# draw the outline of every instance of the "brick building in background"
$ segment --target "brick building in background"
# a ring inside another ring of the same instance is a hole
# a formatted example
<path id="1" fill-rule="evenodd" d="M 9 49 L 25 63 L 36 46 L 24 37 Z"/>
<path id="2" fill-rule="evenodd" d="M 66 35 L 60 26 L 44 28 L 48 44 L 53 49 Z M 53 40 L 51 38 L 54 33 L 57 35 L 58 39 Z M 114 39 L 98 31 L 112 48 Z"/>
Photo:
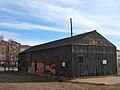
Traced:
<path id="1" fill-rule="evenodd" d="M 120 66 L 120 50 L 117 50 L 117 65 Z"/>
<path id="2" fill-rule="evenodd" d="M 32 46 L 26 45 L 21 45 L 20 49 L 20 53 L 21 52 L 31 47 Z"/>
<path id="3" fill-rule="evenodd" d="M 0 64 L 4 64 L 4 61 L 7 60 L 9 49 L 9 43 L 5 41 L 0 39 Z"/>
<path id="4" fill-rule="evenodd" d="M 17 66 L 18 62 L 18 56 L 20 52 L 20 50 L 21 44 L 15 41 L 11 40 L 8 41 L 8 42 L 2 39 L 0 39 L 0 64 L 3 68 L 4 66 L 4 71 L 8 70 L 8 71 L 12 69 L 12 70 Z"/>

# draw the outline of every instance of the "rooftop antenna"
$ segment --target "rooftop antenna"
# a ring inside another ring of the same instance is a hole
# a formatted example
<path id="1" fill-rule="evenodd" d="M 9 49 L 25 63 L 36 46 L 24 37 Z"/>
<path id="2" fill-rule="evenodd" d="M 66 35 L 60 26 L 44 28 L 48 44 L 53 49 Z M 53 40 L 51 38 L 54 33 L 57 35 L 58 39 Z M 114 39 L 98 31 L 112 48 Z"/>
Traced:
<path id="1" fill-rule="evenodd" d="M 70 18 L 70 22 L 71 32 L 71 38 L 73 35 L 72 24 L 72 18 Z"/>

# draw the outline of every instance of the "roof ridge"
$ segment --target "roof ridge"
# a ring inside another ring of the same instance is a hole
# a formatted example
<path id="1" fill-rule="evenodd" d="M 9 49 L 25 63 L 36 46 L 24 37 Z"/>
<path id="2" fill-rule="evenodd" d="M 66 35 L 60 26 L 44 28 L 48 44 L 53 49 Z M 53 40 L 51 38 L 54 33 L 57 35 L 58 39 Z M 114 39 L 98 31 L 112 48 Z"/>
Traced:
<path id="1" fill-rule="evenodd" d="M 64 41 L 68 43 L 69 45 L 70 41 L 67 42 L 67 39 L 68 40 L 73 39 L 79 37 L 83 37 L 91 33 L 96 32 L 98 31 L 94 30 L 92 31 L 91 31 L 80 34 L 70 37 L 63 38 L 58 40 L 53 41 L 42 44 L 36 45 L 32 47 L 31 47 L 28 49 L 24 51 L 23 52 L 31 51 L 35 51 L 36 50 L 32 50 L 30 49 L 34 49 L 38 47 L 40 48 L 41 47 L 45 47 L 45 45 L 51 46 L 49 45 L 53 46 L 50 44 L 55 44 L 56 42 L 56 46 L 63 46 L 61 45 L 57 45 L 57 41 L 58 42 Z M 63 43 L 63 45 L 64 45 L 64 44 Z M 67 44 L 66 43 L 66 45 L 67 45 Z M 21 53 L 22 53 L 22 52 L 21 52 Z"/>

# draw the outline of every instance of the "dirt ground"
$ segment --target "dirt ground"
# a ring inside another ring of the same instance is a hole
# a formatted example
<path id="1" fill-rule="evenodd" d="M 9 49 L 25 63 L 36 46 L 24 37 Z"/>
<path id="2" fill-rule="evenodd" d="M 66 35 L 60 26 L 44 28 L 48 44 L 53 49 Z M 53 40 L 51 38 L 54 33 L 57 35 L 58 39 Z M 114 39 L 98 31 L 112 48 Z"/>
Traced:
<path id="1" fill-rule="evenodd" d="M 70 82 L 79 83 L 85 83 L 96 84 L 101 85 L 99 84 L 104 85 L 102 84 L 106 85 L 119 84 L 120 84 L 120 76 L 98 76 L 100 77 L 96 76 L 98 77 L 94 77 L 88 78 L 89 77 L 85 78 L 79 78 L 81 79 L 77 78 L 72 80 L 70 80 Z"/>
<path id="2" fill-rule="evenodd" d="M 120 75 L 120 65 L 117 70 L 118 70 L 118 75 Z"/>
<path id="3" fill-rule="evenodd" d="M 106 84 L 97 84 L 83 83 L 79 83 L 63 82 L 57 82 L 59 81 L 54 78 L 55 77 L 47 76 L 41 76 L 24 73 L 18 72 L 0 72 L 0 90 L 120 90 L 120 83 L 114 84 L 104 85 Z"/>

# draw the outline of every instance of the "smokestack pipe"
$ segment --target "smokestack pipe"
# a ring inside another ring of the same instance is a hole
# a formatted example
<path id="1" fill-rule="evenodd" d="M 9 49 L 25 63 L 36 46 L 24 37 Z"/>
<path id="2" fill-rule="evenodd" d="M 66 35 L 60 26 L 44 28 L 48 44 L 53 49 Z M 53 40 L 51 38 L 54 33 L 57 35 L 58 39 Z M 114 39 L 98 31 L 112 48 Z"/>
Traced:
<path id="1" fill-rule="evenodd" d="M 72 24 L 72 18 L 70 18 L 70 22 L 71 32 L 71 38 L 73 35 Z"/>

